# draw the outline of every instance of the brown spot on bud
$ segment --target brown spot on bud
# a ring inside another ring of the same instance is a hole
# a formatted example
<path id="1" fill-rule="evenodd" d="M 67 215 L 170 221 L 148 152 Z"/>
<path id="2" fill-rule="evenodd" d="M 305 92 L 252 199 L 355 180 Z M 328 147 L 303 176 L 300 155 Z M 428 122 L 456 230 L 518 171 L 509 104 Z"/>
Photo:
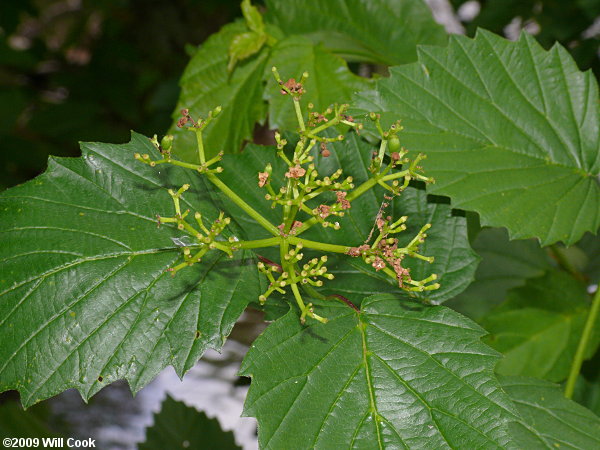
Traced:
<path id="1" fill-rule="evenodd" d="M 258 186 L 262 188 L 263 187 L 264 187 L 268 180 L 269 176 L 268 172 L 259 172 L 258 175 Z"/>
<path id="2" fill-rule="evenodd" d="M 296 165 L 296 166 L 289 169 L 284 175 L 288 178 L 294 178 L 296 179 L 301 177 L 305 175 L 306 171 L 306 170 L 299 165 Z"/>
<path id="3" fill-rule="evenodd" d="M 353 257 L 357 257 L 360 256 L 361 253 L 358 247 L 352 247 L 345 253 L 348 255 Z"/>
<path id="4" fill-rule="evenodd" d="M 301 95 L 305 92 L 304 91 L 302 84 L 298 82 L 293 78 L 291 78 L 283 85 L 293 94 Z M 286 90 L 282 89 L 280 91 L 283 95 L 287 94 Z"/>
<path id="5" fill-rule="evenodd" d="M 318 215 L 322 218 L 324 219 L 330 215 L 330 213 L 331 207 L 327 205 L 321 205 L 317 208 L 318 212 Z"/>
<path id="6" fill-rule="evenodd" d="M 352 208 L 350 203 L 346 198 L 347 193 L 343 191 L 336 191 L 337 200 L 335 201 L 341 205 L 341 209 L 348 209 Z"/>
<path id="7" fill-rule="evenodd" d="M 300 228 L 303 224 L 301 221 L 294 221 L 291 228 L 290 233 L 295 235 L 296 229 Z"/>
<path id="8" fill-rule="evenodd" d="M 372 264 L 373 267 L 378 271 L 386 267 L 385 261 L 381 258 L 380 257 L 376 257 Z"/>

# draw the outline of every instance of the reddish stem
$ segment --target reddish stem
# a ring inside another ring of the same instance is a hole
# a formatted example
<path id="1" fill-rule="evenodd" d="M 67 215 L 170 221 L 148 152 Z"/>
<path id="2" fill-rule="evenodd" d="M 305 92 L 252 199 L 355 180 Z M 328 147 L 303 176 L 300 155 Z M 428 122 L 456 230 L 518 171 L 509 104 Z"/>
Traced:
<path id="1" fill-rule="evenodd" d="M 343 296 L 338 294 L 333 294 L 328 296 L 329 297 L 334 297 L 340 300 L 350 307 L 356 311 L 360 313 L 360 309 L 357 307 L 349 300 Z"/>
<path id="2" fill-rule="evenodd" d="M 259 260 L 265 264 L 275 267 L 276 267 L 278 272 L 283 272 L 283 270 L 282 266 L 262 256 L 258 255 L 257 255 Z"/>

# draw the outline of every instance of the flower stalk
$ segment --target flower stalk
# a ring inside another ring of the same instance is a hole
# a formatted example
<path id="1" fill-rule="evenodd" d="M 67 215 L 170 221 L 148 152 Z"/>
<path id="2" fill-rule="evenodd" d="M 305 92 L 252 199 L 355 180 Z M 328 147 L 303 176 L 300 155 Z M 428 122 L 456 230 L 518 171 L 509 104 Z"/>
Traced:
<path id="1" fill-rule="evenodd" d="M 334 105 L 321 112 L 315 112 L 313 104 L 308 104 L 306 114 L 302 111 L 301 103 L 309 73 L 303 73 L 299 81 L 291 78 L 285 83 L 274 66 L 272 71 L 281 93 L 291 98 L 298 123 L 298 139 L 292 153 L 285 153 L 288 142 L 275 132 L 277 155 L 288 167 L 283 174 L 275 174 L 269 163 L 258 174 L 258 186 L 266 191 L 264 197 L 274 208 L 281 208 L 281 224 L 273 224 L 244 200 L 217 175 L 224 170 L 218 165 L 224 156 L 222 152 L 210 159 L 206 159 L 202 133 L 221 111 L 220 106 L 211 111 L 206 118 L 194 119 L 187 109 L 183 109 L 177 126 L 196 133 L 199 165 L 176 160 L 171 153 L 173 136 L 165 136 L 160 143 L 155 135 L 151 140 L 163 158 L 152 160 L 148 154 L 134 154 L 137 160 L 152 167 L 161 164 L 169 164 L 193 170 L 207 177 L 211 183 L 273 236 L 269 238 L 252 240 L 240 240 L 236 237 L 223 238 L 222 234 L 231 220 L 222 213 L 211 222 L 198 211 L 191 215 L 190 210 L 181 211 L 180 200 L 189 187 L 186 183 L 176 191 L 168 190 L 174 205 L 174 215 L 170 217 L 158 217 L 158 223 L 175 226 L 195 239 L 195 243 L 182 249 L 183 261 L 167 270 L 173 275 L 184 268 L 200 262 L 207 252 L 214 250 L 223 252 L 232 258 L 238 250 L 280 246 L 280 263 L 260 258 L 257 268 L 269 283 L 266 291 L 257 298 L 262 305 L 276 292 L 285 296 L 289 287 L 299 310 L 302 324 L 309 318 L 325 323 L 327 319 L 315 313 L 313 304 L 305 302 L 300 288 L 311 296 L 323 296 L 315 290 L 334 277 L 327 269 L 327 255 L 305 260 L 303 249 L 360 257 L 367 264 L 396 280 L 400 288 L 408 292 L 420 292 L 440 288 L 435 273 L 421 280 L 414 280 L 402 264 L 405 258 L 416 258 L 432 264 L 434 258 L 420 254 L 420 247 L 425 240 L 430 224 L 425 224 L 406 246 L 401 246 L 395 235 L 406 230 L 407 216 L 394 219 L 383 216 L 384 202 L 375 220 L 374 228 L 364 243 L 349 242 L 346 246 L 304 239 L 301 235 L 312 226 L 319 224 L 324 228 L 341 229 L 340 220 L 351 210 L 353 201 L 375 186 L 382 186 L 391 196 L 386 195 L 387 201 L 402 193 L 413 179 L 432 183 L 432 178 L 424 176 L 418 163 L 425 157 L 419 154 L 412 160 L 406 157 L 408 152 L 399 146 L 397 133 L 403 129 L 398 121 L 384 131 L 378 114 L 373 113 L 369 115 L 380 135 L 381 143 L 371 162 L 369 179 L 356 188 L 351 176 L 345 177 L 341 169 L 328 176 L 321 177 L 314 161 L 316 151 L 323 157 L 330 157 L 329 143 L 344 141 L 344 134 L 333 137 L 322 135 L 336 126 L 344 126 L 359 132 L 363 125 L 347 114 L 348 104 Z M 275 176 L 280 177 L 284 185 L 277 189 L 273 184 Z M 376 228 L 378 232 L 374 240 L 369 243 Z"/>

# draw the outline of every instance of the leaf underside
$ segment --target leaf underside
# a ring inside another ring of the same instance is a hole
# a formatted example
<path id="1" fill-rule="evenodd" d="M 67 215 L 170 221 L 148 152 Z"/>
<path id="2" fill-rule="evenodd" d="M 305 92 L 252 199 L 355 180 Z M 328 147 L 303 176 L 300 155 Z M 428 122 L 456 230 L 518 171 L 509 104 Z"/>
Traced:
<path id="1" fill-rule="evenodd" d="M 546 52 L 525 32 L 516 43 L 506 40 L 481 29 L 474 39 L 453 35 L 447 48 L 420 47 L 418 62 L 391 69 L 391 77 L 379 82 L 376 90 L 359 94 L 356 99 L 359 111 L 382 111 L 384 122 L 402 118 L 404 129 L 399 138 L 408 149 L 425 152 L 429 158 L 423 164 L 428 174 L 437 180 L 431 187 L 429 192 L 450 196 L 455 207 L 478 212 L 484 225 L 507 227 L 511 238 L 538 237 L 544 246 L 558 241 L 573 244 L 587 231 L 595 232 L 600 225 L 600 148 L 598 86 L 592 72 L 582 73 L 564 48 L 558 45 Z"/>
<path id="2" fill-rule="evenodd" d="M 334 448 L 343 442 L 350 448 L 490 448 L 509 446 L 506 422 L 513 417 L 512 406 L 492 374 L 498 355 L 479 340 L 484 331 L 468 319 L 442 306 L 428 307 L 387 295 L 377 295 L 365 299 L 359 314 L 346 306 L 331 306 L 321 309 L 330 320 L 328 324 L 301 326 L 294 311 L 270 325 L 252 346 L 242 365 L 241 374 L 253 377 L 245 407 L 245 414 L 257 417 L 259 424 L 259 441 L 262 448 Z"/>
<path id="3" fill-rule="evenodd" d="M 28 406 L 70 388 L 77 388 L 85 399 L 115 380 L 126 379 L 136 392 L 168 365 L 173 365 L 180 376 L 196 362 L 208 347 L 219 349 L 245 306 L 259 294 L 257 276 L 252 254 L 241 252 L 231 260 L 218 253 L 210 254 L 201 263 L 182 271 L 174 279 L 164 271 L 180 259 L 181 251 L 177 244 L 183 233 L 166 225 L 157 228 L 156 214 L 173 215 L 173 202 L 163 186 L 191 185 L 181 207 L 202 211 L 205 217 L 214 220 L 219 213 L 210 201 L 204 180 L 193 172 L 164 166 L 153 168 L 135 161 L 132 153 L 137 152 L 158 156 L 148 138 L 134 134 L 130 143 L 122 145 L 82 143 L 83 158 L 56 158 L 50 160 L 48 171 L 34 180 L 0 194 L 0 265 L 0 391 L 15 389 L 20 391 L 23 405 Z"/>

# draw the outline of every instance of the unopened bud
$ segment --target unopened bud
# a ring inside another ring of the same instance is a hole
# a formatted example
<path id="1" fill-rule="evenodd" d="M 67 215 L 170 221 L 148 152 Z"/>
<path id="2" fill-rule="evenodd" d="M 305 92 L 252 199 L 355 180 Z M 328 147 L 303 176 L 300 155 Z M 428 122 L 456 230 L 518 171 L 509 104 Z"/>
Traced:
<path id="1" fill-rule="evenodd" d="M 174 137 L 173 135 L 166 135 L 162 138 L 161 142 L 161 146 L 163 150 L 167 150 L 167 151 L 171 149 Z"/>

